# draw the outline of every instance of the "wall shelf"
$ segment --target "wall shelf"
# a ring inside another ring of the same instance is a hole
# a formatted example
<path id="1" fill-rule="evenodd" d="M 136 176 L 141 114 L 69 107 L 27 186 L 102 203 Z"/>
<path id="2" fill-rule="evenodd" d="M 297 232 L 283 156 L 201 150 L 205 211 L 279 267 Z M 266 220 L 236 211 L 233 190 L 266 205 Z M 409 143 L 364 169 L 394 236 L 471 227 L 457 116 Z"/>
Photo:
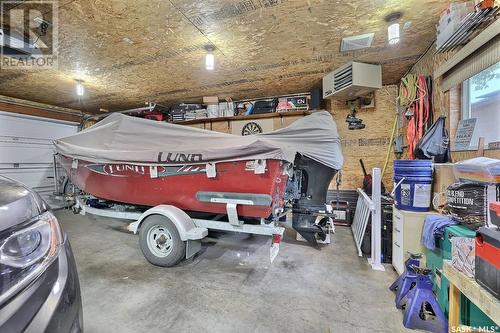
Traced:
<path id="1" fill-rule="evenodd" d="M 205 118 L 187 120 L 176 122 L 173 124 L 188 125 L 199 124 L 212 122 L 225 121 L 246 120 L 257 119 L 272 118 L 276 118 L 281 117 L 279 118 L 294 116 L 303 116 L 311 114 L 314 111 L 310 110 L 300 110 L 296 111 L 276 112 L 259 114 L 244 116 L 246 115 L 231 116 L 227 117 Z"/>

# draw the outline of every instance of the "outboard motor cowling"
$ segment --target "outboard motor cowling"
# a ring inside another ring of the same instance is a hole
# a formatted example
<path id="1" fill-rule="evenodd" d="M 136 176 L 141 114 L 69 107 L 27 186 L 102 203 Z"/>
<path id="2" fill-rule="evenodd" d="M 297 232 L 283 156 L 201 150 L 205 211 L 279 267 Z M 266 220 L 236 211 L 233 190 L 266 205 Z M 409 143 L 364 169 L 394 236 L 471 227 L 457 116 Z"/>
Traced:
<path id="1" fill-rule="evenodd" d="M 300 197 L 293 201 L 293 208 L 292 227 L 310 243 L 317 246 L 317 237 L 323 239 L 326 237 L 325 232 L 320 226 L 315 224 L 316 218 L 316 214 L 310 214 L 312 213 L 325 210 L 325 206 L 327 193 L 330 183 L 338 170 L 333 169 L 310 158 L 303 155 L 297 155 L 295 159 L 295 177 L 300 177 Z"/>

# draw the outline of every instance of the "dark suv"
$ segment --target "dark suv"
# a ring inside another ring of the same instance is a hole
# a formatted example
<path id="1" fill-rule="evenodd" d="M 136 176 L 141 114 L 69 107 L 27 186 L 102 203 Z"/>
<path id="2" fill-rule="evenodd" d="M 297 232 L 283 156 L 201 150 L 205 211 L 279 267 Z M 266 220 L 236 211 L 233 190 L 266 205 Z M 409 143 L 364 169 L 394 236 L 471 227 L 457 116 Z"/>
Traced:
<path id="1" fill-rule="evenodd" d="M 59 223 L 46 204 L 38 194 L 25 186 L 13 180 L 0 176 L 0 332 L 82 332 L 82 309 L 79 282 L 75 262 L 69 242 Z"/>

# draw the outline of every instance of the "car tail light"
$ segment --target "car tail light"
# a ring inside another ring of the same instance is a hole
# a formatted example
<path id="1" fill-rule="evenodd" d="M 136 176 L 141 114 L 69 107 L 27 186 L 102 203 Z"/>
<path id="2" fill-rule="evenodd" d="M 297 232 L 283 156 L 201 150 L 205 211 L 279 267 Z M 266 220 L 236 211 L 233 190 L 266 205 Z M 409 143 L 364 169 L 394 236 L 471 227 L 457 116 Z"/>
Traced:
<path id="1" fill-rule="evenodd" d="M 44 271 L 57 257 L 60 251 L 63 240 L 63 235 L 56 217 L 50 212 L 45 212 L 34 220 L 14 230 L 10 229 L 0 235 L 0 305 L 2 303 L 23 288 Z"/>

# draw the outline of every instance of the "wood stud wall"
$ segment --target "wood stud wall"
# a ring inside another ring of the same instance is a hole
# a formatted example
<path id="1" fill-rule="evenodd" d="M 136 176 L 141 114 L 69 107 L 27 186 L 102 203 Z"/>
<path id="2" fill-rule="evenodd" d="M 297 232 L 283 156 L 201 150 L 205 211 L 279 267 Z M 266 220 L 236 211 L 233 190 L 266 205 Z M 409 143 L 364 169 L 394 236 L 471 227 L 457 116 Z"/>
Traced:
<path id="1" fill-rule="evenodd" d="M 341 189 L 355 189 L 362 186 L 363 174 L 359 161 L 360 157 L 363 159 L 367 172 L 371 173 L 372 168 L 377 167 L 382 169 L 390 142 L 390 139 L 396 111 L 396 107 L 397 85 L 384 86 L 375 92 L 375 107 L 366 109 L 358 109 L 357 117 L 361 118 L 366 126 L 363 130 L 348 130 L 345 119 L 350 109 L 345 103 L 336 101 L 331 101 L 329 109 L 335 119 L 342 142 L 342 146 L 344 158 L 344 163 Z M 392 189 L 393 163 L 395 156 L 391 147 L 387 169 L 382 180 L 388 190 Z M 330 188 L 334 188 L 335 184 L 331 183 Z"/>

